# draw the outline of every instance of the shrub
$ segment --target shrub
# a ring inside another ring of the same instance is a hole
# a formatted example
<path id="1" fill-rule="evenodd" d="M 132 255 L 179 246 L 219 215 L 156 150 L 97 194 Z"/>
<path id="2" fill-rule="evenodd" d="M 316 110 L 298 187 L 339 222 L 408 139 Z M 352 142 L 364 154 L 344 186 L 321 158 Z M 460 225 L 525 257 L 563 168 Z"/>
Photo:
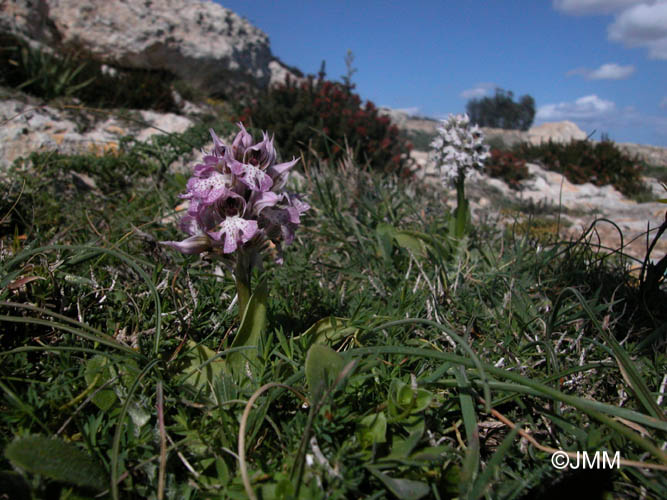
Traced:
<path id="1" fill-rule="evenodd" d="M 280 144 L 282 154 L 286 157 L 305 155 L 308 159 L 315 157 L 337 163 L 344 158 L 346 147 L 350 149 L 357 164 L 369 164 L 374 168 L 407 174 L 409 144 L 400 137 L 398 128 L 390 123 L 389 117 L 378 115 L 378 110 L 370 100 L 363 105 L 360 97 L 352 91 L 353 85 L 324 80 L 322 72 L 317 80 L 310 76 L 300 84 L 287 78 L 284 84 L 272 88 L 254 100 L 241 114 L 240 120 L 254 127 L 272 130 L 275 134 L 276 142 Z"/>
<path id="2" fill-rule="evenodd" d="M 468 102 L 466 106 L 466 110 L 472 122 L 483 127 L 490 127 L 508 129 L 528 130 L 532 124 L 535 114 L 535 100 L 529 95 L 520 96 L 519 102 L 514 102 L 512 92 L 497 88 L 493 97 L 486 97 L 479 99 L 473 99 Z"/>
<path id="3" fill-rule="evenodd" d="M 550 141 L 536 146 L 525 143 L 515 146 L 514 153 L 518 156 L 528 161 L 540 161 L 549 169 L 563 174 L 571 182 L 577 184 L 589 182 L 599 186 L 611 185 L 627 196 L 632 196 L 641 193 L 644 189 L 641 179 L 641 161 L 637 158 L 631 158 L 610 141 L 603 141 L 595 143 L 585 140 L 573 140 L 568 143 L 558 143 Z"/>
<path id="4" fill-rule="evenodd" d="M 49 100 L 61 96 L 70 96 L 90 84 L 95 79 L 88 77 L 83 79 L 86 62 L 76 61 L 72 54 L 67 54 L 63 57 L 59 57 L 53 54 L 33 48 L 26 43 L 11 35 L 3 35 L 0 39 L 2 58 L 3 74 L 2 81 L 18 89 L 22 89 L 31 94 Z"/>
<path id="5" fill-rule="evenodd" d="M 491 155 L 487 160 L 485 166 L 485 171 L 492 177 L 499 178 L 506 182 L 512 188 L 518 190 L 520 181 L 530 177 L 525 160 L 518 157 L 510 151 L 503 151 L 495 148 L 490 151 Z"/>
<path id="6" fill-rule="evenodd" d="M 167 72 L 132 68 L 112 68 L 105 70 L 102 63 L 86 56 L 82 51 L 69 47 L 62 48 L 61 54 L 49 53 L 29 46 L 27 42 L 11 34 L 0 34 L 0 83 L 46 100 L 65 96 L 78 98 L 87 105 L 105 108 L 119 108 L 150 109 L 160 111 L 175 111 L 179 108 L 174 101 L 170 85 L 174 76 Z"/>

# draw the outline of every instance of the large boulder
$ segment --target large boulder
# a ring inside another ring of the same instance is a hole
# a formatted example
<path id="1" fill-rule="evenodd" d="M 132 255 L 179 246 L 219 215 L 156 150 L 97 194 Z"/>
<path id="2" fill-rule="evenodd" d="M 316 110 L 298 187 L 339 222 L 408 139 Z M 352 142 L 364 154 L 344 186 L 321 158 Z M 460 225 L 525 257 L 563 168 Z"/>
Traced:
<path id="1" fill-rule="evenodd" d="M 251 81 L 263 87 L 282 79 L 289 70 L 272 55 L 267 34 L 233 12 L 211 1 L 189 0 L 86 0 L 1 0 L 0 5 L 0 30 L 20 35 L 33 43 L 52 48 L 71 47 L 82 50 L 101 61 L 126 67 L 167 70 L 198 88 L 214 93 L 226 93 L 237 83 Z"/>
<path id="2" fill-rule="evenodd" d="M 574 123 L 570 121 L 562 121 L 560 122 L 552 122 L 544 123 L 540 125 L 531 127 L 526 133 L 528 141 L 536 145 L 545 142 L 569 142 L 572 140 L 586 140 L 587 134 L 583 131 Z"/>

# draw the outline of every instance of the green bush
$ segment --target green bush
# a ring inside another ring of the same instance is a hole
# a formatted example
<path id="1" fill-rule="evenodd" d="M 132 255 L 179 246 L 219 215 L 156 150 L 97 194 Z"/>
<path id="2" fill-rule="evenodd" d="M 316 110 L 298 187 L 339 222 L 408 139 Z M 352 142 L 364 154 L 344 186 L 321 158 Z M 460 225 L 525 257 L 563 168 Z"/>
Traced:
<path id="1" fill-rule="evenodd" d="M 309 159 L 322 159 L 337 163 L 344 158 L 348 146 L 355 161 L 361 165 L 370 164 L 373 168 L 407 174 L 408 154 L 411 146 L 400 137 L 398 128 L 390 123 L 389 117 L 378 115 L 378 110 L 370 100 L 363 105 L 359 96 L 352 92 L 353 85 L 309 77 L 305 82 L 297 83 L 287 78 L 284 84 L 273 88 L 253 101 L 241 114 L 240 120 L 262 129 L 275 133 L 276 143 L 280 145 L 282 154 L 287 157 L 304 155 Z"/>
<path id="2" fill-rule="evenodd" d="M 104 108 L 118 108 L 149 109 L 168 112 L 178 109 L 173 97 L 170 84 L 173 80 L 173 75 L 165 71 L 160 71 L 130 68 L 113 68 L 107 71 L 103 70 L 103 64 L 72 48 L 63 48 L 60 54 L 51 53 L 30 47 L 28 43 L 12 34 L 0 34 L 0 83 L 48 101 L 60 97 L 76 97 L 86 105 Z"/>
<path id="3" fill-rule="evenodd" d="M 495 148 L 490 151 L 491 156 L 486 161 L 485 166 L 485 170 L 491 177 L 500 178 L 506 182 L 511 188 L 518 189 L 520 181 L 529 178 L 529 173 L 524 159 L 519 158 L 510 151 L 503 151 Z"/>
<path id="4" fill-rule="evenodd" d="M 431 148 L 431 144 L 436 136 L 436 133 L 419 130 L 401 130 L 400 134 L 402 138 L 413 146 L 413 149 L 420 151 L 429 151 Z"/>
<path id="5" fill-rule="evenodd" d="M 611 141 L 603 141 L 595 143 L 585 140 L 573 140 L 568 143 L 558 143 L 550 141 L 536 146 L 525 143 L 518 145 L 514 148 L 514 153 L 527 161 L 538 161 L 542 163 L 550 170 L 562 173 L 571 183 L 578 184 L 589 182 L 599 186 L 611 185 L 627 196 L 633 196 L 640 193 L 645 189 L 641 180 L 642 162 L 637 158 L 631 158 L 622 151 Z"/>

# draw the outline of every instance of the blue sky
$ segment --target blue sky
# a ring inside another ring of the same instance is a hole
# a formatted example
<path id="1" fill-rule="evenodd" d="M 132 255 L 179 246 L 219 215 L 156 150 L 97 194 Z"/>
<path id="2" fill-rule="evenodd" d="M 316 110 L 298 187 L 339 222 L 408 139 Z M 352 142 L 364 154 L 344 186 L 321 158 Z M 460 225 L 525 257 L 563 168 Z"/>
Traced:
<path id="1" fill-rule="evenodd" d="M 571 120 L 587 133 L 597 131 L 593 138 L 598 139 L 602 131 L 618 142 L 631 142 L 667 146 L 667 0 L 356 0 L 217 0 L 220 4 L 247 19 L 269 35 L 273 55 L 307 73 L 315 74 L 325 59 L 328 79 L 338 79 L 346 73 L 345 56 L 349 49 L 354 55 L 356 92 L 377 105 L 409 110 L 424 116 L 443 118 L 448 114 L 464 112 L 468 98 L 492 95 L 496 87 L 513 91 L 516 98 L 527 93 L 535 98 L 537 110 L 535 124 L 551 121 Z"/>

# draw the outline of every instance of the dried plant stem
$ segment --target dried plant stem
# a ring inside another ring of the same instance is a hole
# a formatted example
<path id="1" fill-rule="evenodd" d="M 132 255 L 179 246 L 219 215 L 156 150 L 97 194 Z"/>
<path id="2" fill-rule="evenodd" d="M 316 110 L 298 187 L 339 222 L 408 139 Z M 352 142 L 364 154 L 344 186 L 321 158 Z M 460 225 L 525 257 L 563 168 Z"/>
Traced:
<path id="1" fill-rule="evenodd" d="M 578 459 L 577 452 L 570 452 L 557 449 L 540 444 L 530 433 L 520 428 L 519 427 L 518 433 L 534 447 L 544 452 L 552 454 L 557 452 L 560 453 L 565 453 L 569 458 Z M 667 465 L 645 462 L 636 461 L 619 458 L 619 464 L 625 466 L 639 468 L 667 471 Z M 497 419 L 512 429 L 517 428 L 516 424 L 496 410 L 491 408 L 491 414 Z M 484 399 L 480 397 L 479 400 L 484 404 Z"/>
<path id="2" fill-rule="evenodd" d="M 164 421 L 163 389 L 162 381 L 158 381 L 156 393 L 159 432 L 160 436 L 160 460 L 158 482 L 158 491 L 157 496 L 158 500 L 163 500 L 164 496 L 165 479 L 167 452 L 166 435 Z"/>
<path id="3" fill-rule="evenodd" d="M 308 399 L 295 389 L 290 386 L 280 383 L 272 382 L 264 385 L 257 390 L 248 401 L 246 405 L 241 419 L 239 432 L 238 445 L 238 453 L 239 465 L 244 486 L 248 497 L 252 500 L 258 500 L 253 490 L 248 476 L 247 465 L 245 458 L 245 438 L 247 422 L 252 408 L 255 402 L 263 393 L 272 388 L 277 387 L 289 390 L 305 403 L 308 403 Z"/>

